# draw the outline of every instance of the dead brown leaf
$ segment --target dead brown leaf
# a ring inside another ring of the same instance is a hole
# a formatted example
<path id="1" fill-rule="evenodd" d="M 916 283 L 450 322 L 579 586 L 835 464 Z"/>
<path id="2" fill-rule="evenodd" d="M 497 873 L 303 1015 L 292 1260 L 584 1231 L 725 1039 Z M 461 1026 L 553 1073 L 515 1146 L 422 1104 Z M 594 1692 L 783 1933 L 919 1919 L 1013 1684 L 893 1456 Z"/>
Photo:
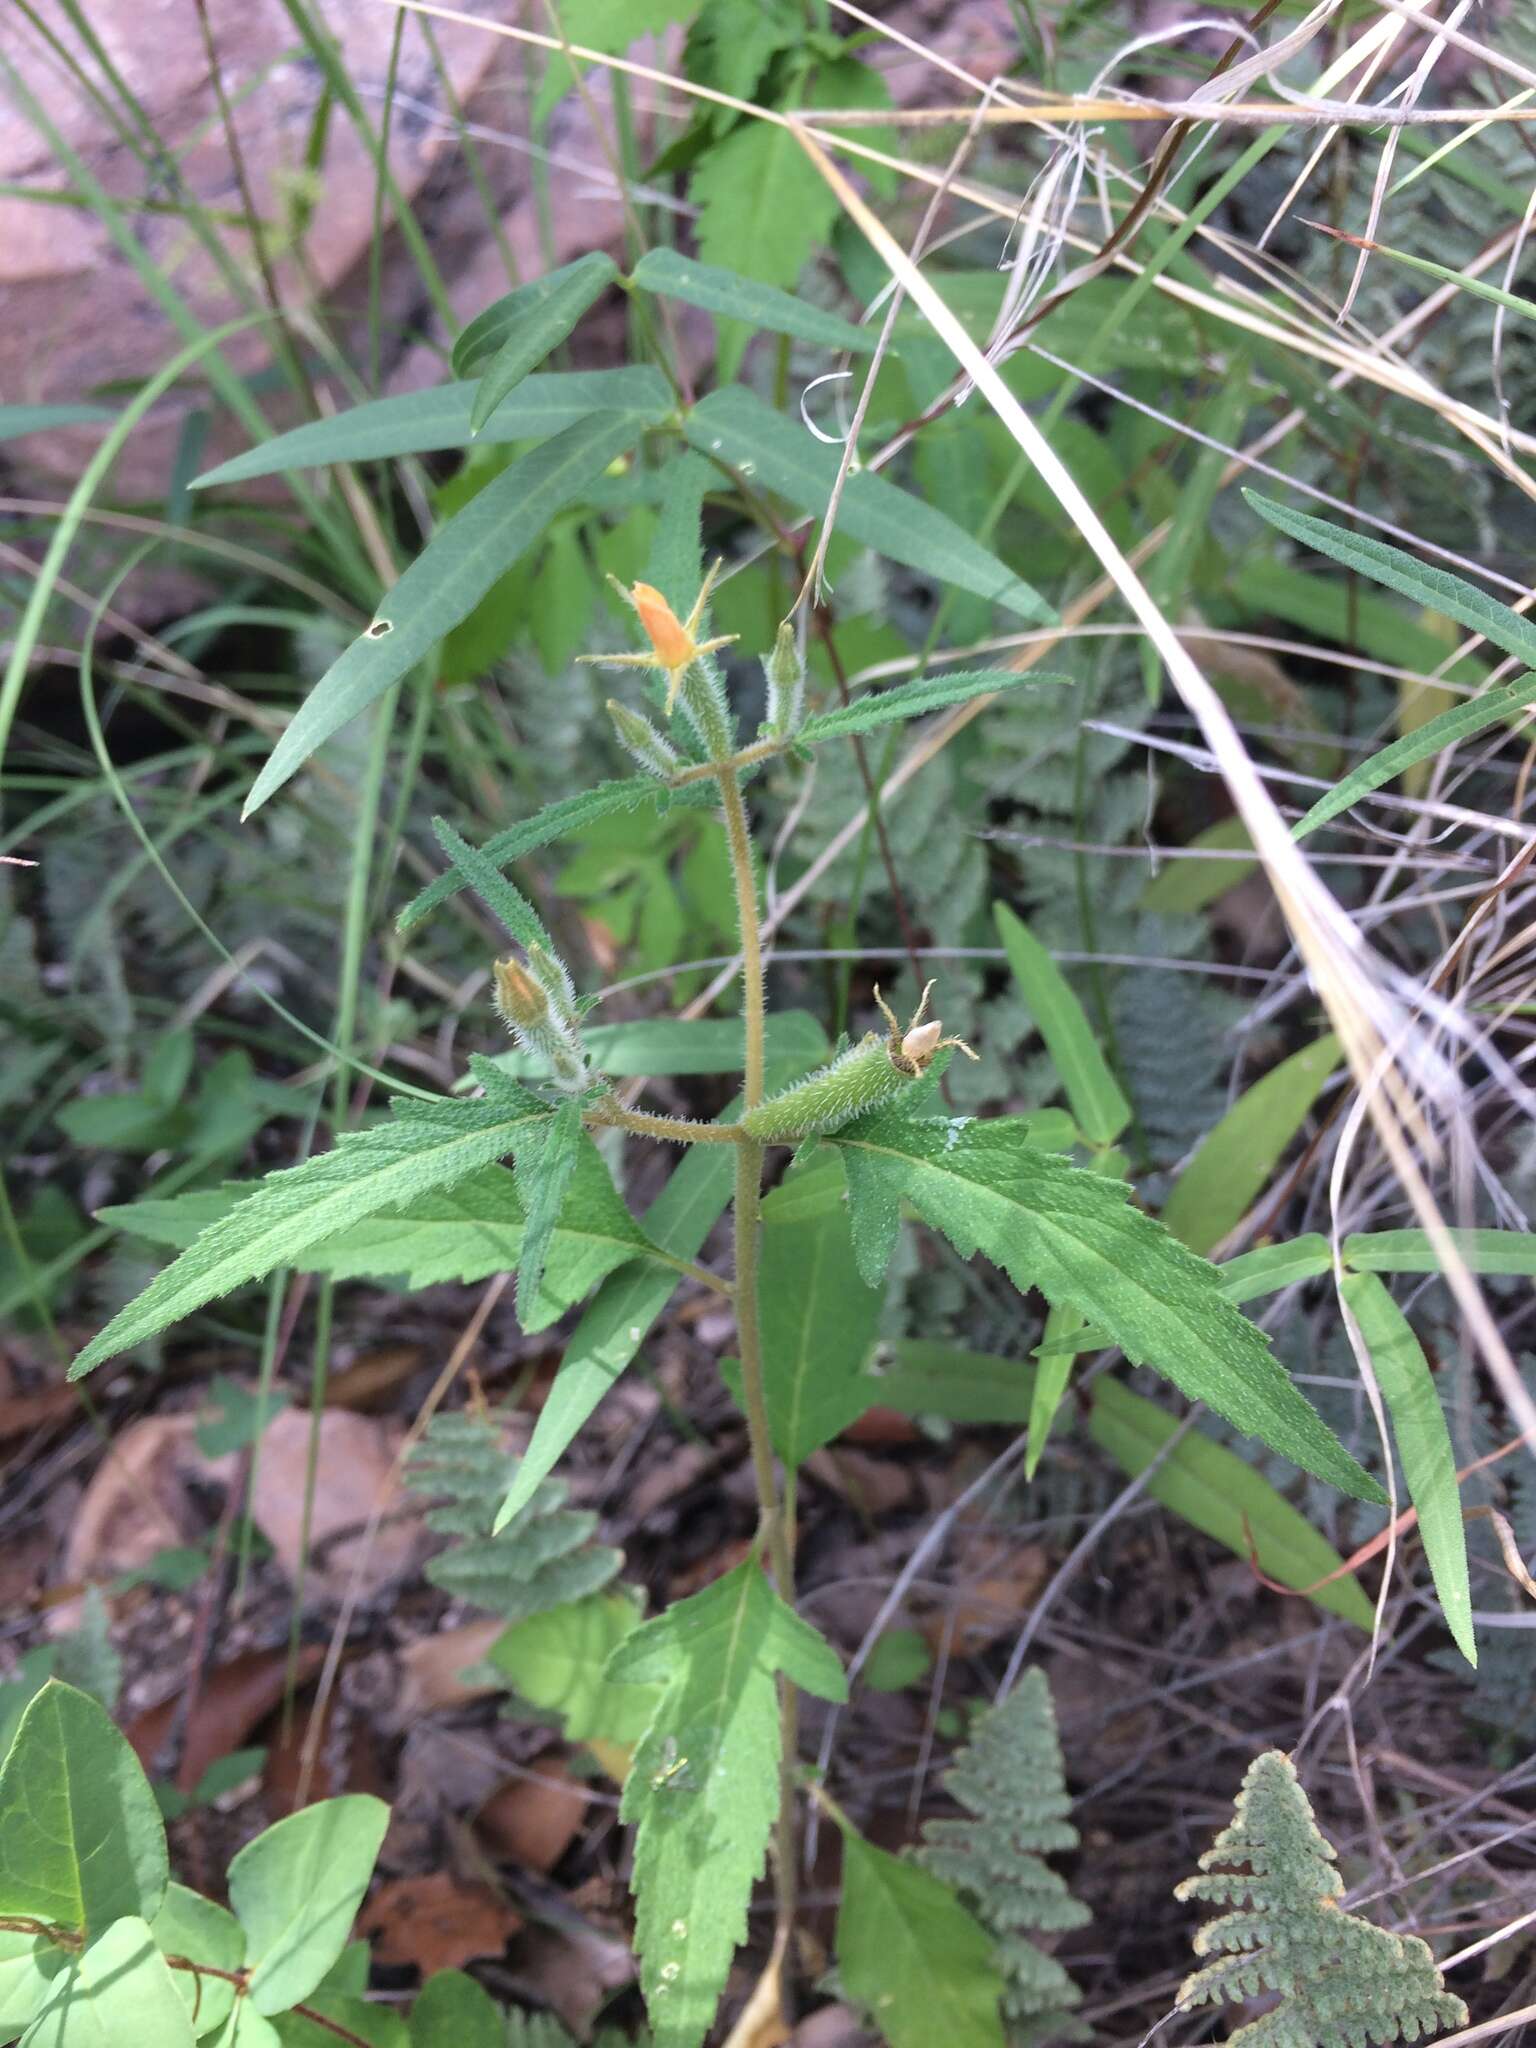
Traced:
<path id="1" fill-rule="evenodd" d="M 947 1641 L 951 1655 L 972 1655 L 1015 1628 L 1031 1607 L 1050 1571 L 1050 1559 L 1041 1545 L 1010 1543 L 1000 1536 L 978 1531 L 959 1550 L 954 1560 L 954 1589 L 942 1608 L 922 1620 L 922 1631 L 937 1654 Z"/>
<path id="2" fill-rule="evenodd" d="M 286 1683 L 287 1653 L 283 1647 L 244 1652 L 208 1672 L 189 1715 L 175 1782 L 179 1790 L 190 1795 L 211 1763 L 247 1745 L 254 1732 L 282 1701 Z M 138 1715 L 123 1731 L 147 1770 L 166 1740 L 183 1696 L 181 1690 Z M 300 1648 L 296 1681 L 301 1684 L 317 1672 L 325 1654 L 321 1645 L 306 1645 Z"/>
<path id="3" fill-rule="evenodd" d="M 913 1490 L 912 1475 L 906 1467 L 890 1460 L 877 1458 L 859 1450 L 829 1446 L 814 1453 L 803 1468 L 824 1485 L 844 1497 L 857 1512 L 867 1518 L 894 1511 L 910 1503 Z"/>
<path id="4" fill-rule="evenodd" d="M 470 1667 L 480 1664 L 507 1627 L 501 1619 L 487 1618 L 417 1638 L 399 1651 L 400 1689 L 394 1709 L 400 1720 L 407 1725 L 426 1713 L 464 1705 L 504 1689 L 504 1684 L 488 1682 L 467 1683 L 462 1674 Z"/>
<path id="5" fill-rule="evenodd" d="M 325 1406 L 367 1412 L 385 1410 L 402 1384 L 420 1368 L 426 1356 L 423 1346 L 412 1344 L 393 1344 L 376 1347 L 361 1354 L 352 1364 L 329 1377 L 325 1394 Z"/>
<path id="6" fill-rule="evenodd" d="M 311 1568 L 305 1581 L 311 1597 L 340 1599 L 363 1552 L 363 1532 L 376 1509 L 382 1510 L 379 1525 L 367 1550 L 361 1586 L 364 1599 L 407 1577 L 414 1567 L 423 1534 L 418 1505 L 397 1484 L 394 1465 L 403 1434 L 401 1426 L 342 1410 L 327 1410 L 320 1418 L 319 1462 L 310 1532 Z M 252 1490 L 252 1514 L 290 1580 L 297 1582 L 302 1554 L 310 1416 L 290 1407 L 277 1415 L 265 1431 Z"/>
<path id="7" fill-rule="evenodd" d="M 561 1913 L 559 1926 L 530 1924 L 516 1942 L 514 1961 L 519 1986 L 539 1998 L 578 2040 L 589 2037 L 594 2019 L 618 1991 L 635 1980 L 636 1968 L 630 1940 L 582 1921 L 573 1913 Z"/>
<path id="8" fill-rule="evenodd" d="M 401 1878 L 380 1886 L 359 1916 L 357 1932 L 373 1941 L 375 1959 L 382 1963 L 417 1967 L 424 1978 L 437 1970 L 460 1968 L 474 1960 L 501 1956 L 510 1937 L 522 1927 L 522 1920 L 489 1886 L 467 1883 L 445 1870 L 418 1877 Z"/>
<path id="9" fill-rule="evenodd" d="M 69 1384 L 47 1385 L 33 1392 L 21 1393 L 8 1392 L 0 1403 L 0 1441 L 6 1441 L 59 1422 L 81 1413 L 78 1390 Z"/>
<path id="10" fill-rule="evenodd" d="M 529 1869 L 548 1874 L 581 1832 L 591 1803 L 591 1788 L 557 1755 L 542 1757 L 530 1768 L 505 1782 L 482 1806 L 474 1823 L 483 1840 L 497 1853 Z"/>
<path id="11" fill-rule="evenodd" d="M 201 1532 L 201 1520 L 188 1492 L 188 1477 L 211 1472 L 195 1446 L 195 1418 L 190 1415 L 142 1417 L 118 1433 L 86 1488 L 68 1532 L 58 1577 L 75 1584 L 116 1576 L 146 1564 L 162 1550 L 186 1544 Z M 54 1615 L 59 1628 L 73 1627 L 75 1616 L 59 1608 Z"/>

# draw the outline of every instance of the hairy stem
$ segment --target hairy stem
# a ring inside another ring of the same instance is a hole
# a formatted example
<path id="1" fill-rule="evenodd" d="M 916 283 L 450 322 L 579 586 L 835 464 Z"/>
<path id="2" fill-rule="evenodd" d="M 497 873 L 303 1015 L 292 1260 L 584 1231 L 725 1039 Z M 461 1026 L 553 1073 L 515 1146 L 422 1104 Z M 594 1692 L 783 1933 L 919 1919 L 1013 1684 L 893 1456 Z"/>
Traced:
<path id="1" fill-rule="evenodd" d="M 738 1145 L 733 1209 L 736 1315 L 742 1390 L 759 1510 L 759 1537 L 766 1547 L 780 1599 L 794 1604 L 793 1548 L 780 1497 L 765 1394 L 758 1296 L 763 1145 L 743 1137 Z M 744 1105 L 749 1110 L 762 1100 L 764 1091 L 765 989 L 756 879 L 748 823 L 736 766 L 722 761 L 718 772 L 738 908 L 739 939 L 743 964 L 743 1014 L 745 1030 Z M 793 1687 L 780 1680 L 781 1754 L 780 1806 L 775 1832 L 776 1954 L 789 1954 L 796 1908 L 797 1844 L 794 1797 L 797 1712 Z"/>
<path id="2" fill-rule="evenodd" d="M 744 1108 L 751 1109 L 763 1100 L 765 1047 L 765 989 L 755 871 L 747 817 L 735 767 L 721 763 L 717 776 L 722 796 L 728 845 L 736 890 L 739 934 L 743 963 L 743 1016 L 745 1029 Z"/>
<path id="3" fill-rule="evenodd" d="M 586 1112 L 585 1120 L 589 1125 L 620 1128 L 641 1135 L 678 1143 L 741 1143 L 744 1135 L 733 1126 L 701 1123 L 685 1118 L 671 1118 L 628 1108 L 611 1096 Z"/>

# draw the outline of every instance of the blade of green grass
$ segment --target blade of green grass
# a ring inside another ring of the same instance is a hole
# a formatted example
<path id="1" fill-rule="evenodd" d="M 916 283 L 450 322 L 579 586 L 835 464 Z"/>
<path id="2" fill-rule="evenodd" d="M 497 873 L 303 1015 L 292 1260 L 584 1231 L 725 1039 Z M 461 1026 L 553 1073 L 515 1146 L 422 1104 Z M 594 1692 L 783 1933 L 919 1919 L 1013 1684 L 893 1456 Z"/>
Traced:
<path id="1" fill-rule="evenodd" d="M 1376 1273 L 1345 1274 L 1341 1289 L 1344 1304 L 1357 1324 L 1390 1415 L 1409 1493 L 1418 1514 L 1420 1532 L 1446 1622 L 1462 1654 L 1475 1667 L 1477 1660 L 1464 1529 L 1454 1453 L 1430 1366 L 1411 1326 Z"/>
<path id="2" fill-rule="evenodd" d="M 1051 956 L 1025 925 L 1005 904 L 994 905 L 995 921 L 1018 988 L 1041 1033 L 1078 1128 L 1091 1145 L 1111 1145 L 1131 1121 L 1131 1108 L 1105 1059 L 1084 1010 Z"/>

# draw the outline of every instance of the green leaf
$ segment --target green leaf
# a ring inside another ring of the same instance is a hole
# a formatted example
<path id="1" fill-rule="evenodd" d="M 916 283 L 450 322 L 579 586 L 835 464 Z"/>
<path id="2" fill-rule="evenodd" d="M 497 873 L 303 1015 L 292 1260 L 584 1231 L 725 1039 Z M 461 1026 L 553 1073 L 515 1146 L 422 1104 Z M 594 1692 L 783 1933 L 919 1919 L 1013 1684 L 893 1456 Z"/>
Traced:
<path id="1" fill-rule="evenodd" d="M 574 1098 L 564 1101 L 552 1117 L 526 1134 L 516 1153 L 516 1182 L 526 1215 L 523 1245 L 517 1276 L 516 1309 L 525 1332 L 542 1326 L 538 1303 L 544 1280 L 545 1267 L 557 1220 L 582 1147 L 593 1147 L 582 1126 L 580 1101 Z"/>
<path id="2" fill-rule="evenodd" d="M 1332 1255 L 1327 1239 L 1311 1232 L 1291 1241 L 1261 1247 L 1223 1263 L 1217 1270 L 1223 1296 L 1235 1304 L 1268 1295 L 1331 1271 Z"/>
<path id="3" fill-rule="evenodd" d="M 1221 1296 L 1217 1272 L 1128 1202 L 1129 1188 L 1032 1148 L 1020 1120 L 910 1119 L 890 1111 L 863 1119 L 829 1139 L 846 1157 L 856 1247 L 862 1238 L 876 1250 L 893 1238 L 903 1198 L 946 1234 L 964 1258 L 982 1250 L 1024 1290 L 1036 1286 L 1053 1302 L 1067 1301 L 1103 1327 L 1132 1361 L 1150 1364 L 1192 1398 L 1206 1401 L 1236 1426 L 1345 1492 L 1379 1501 L 1380 1491 L 1300 1394 L 1269 1351 L 1267 1339 Z"/>
<path id="4" fill-rule="evenodd" d="M 62 426 L 97 423 L 110 420 L 115 416 L 108 408 L 86 403 L 60 403 L 56 404 L 0 404 L 0 441 Z"/>
<path id="5" fill-rule="evenodd" d="M 953 520 L 870 470 L 849 475 L 838 507 L 837 532 L 926 575 L 981 596 L 1032 623 L 1051 623 L 1056 615 L 1050 605 Z M 840 464 L 839 450 L 814 441 L 803 429 L 740 385 L 710 393 L 687 417 L 684 428 L 690 442 L 704 454 L 717 456 L 814 518 L 825 514 Z"/>
<path id="6" fill-rule="evenodd" d="M 467 326 L 453 348 L 451 364 L 455 376 L 480 378 L 470 418 L 471 432 L 477 434 L 519 383 L 572 331 L 583 314 L 621 274 L 607 252 L 592 251 L 572 262 L 521 286 L 494 302 Z"/>
<path id="7" fill-rule="evenodd" d="M 1342 1300 L 1357 1326 L 1388 1409 L 1408 1491 L 1419 1517 L 1419 1528 L 1445 1620 L 1460 1651 L 1475 1668 L 1477 1661 L 1463 1515 L 1452 1444 L 1430 1366 L 1414 1331 L 1379 1277 L 1373 1272 L 1346 1273 L 1341 1284 Z"/>
<path id="8" fill-rule="evenodd" d="M 698 262 L 664 246 L 647 250 L 631 276 L 634 286 L 740 321 L 753 328 L 785 334 L 818 346 L 858 354 L 872 353 L 878 335 L 872 330 L 859 327 L 794 295 L 740 274 L 739 270 Z"/>
<path id="9" fill-rule="evenodd" d="M 1353 571 L 1394 590 L 1426 608 L 1452 618 L 1528 666 L 1536 667 L 1536 625 L 1457 575 L 1422 564 L 1415 557 L 1385 543 L 1353 533 L 1245 490 L 1243 496 L 1257 513 L 1280 531 Z"/>
<path id="10" fill-rule="evenodd" d="M 744 1032 L 740 1019 L 652 1017 L 585 1027 L 583 1037 L 597 1069 L 613 1078 L 740 1073 L 744 1063 Z M 771 1013 L 765 1020 L 765 1061 L 769 1067 L 792 1065 L 802 1070 L 826 1060 L 830 1048 L 820 1022 L 808 1011 L 788 1010 Z M 494 1056 L 494 1065 L 517 1078 L 542 1073 L 541 1063 L 515 1051 Z"/>
<path id="11" fill-rule="evenodd" d="M 1248 1088 L 1205 1137 L 1177 1181 L 1162 1211 L 1165 1226 L 1198 1253 L 1208 1253 L 1240 1220 L 1267 1183 L 1341 1057 L 1336 1037 L 1329 1033 L 1286 1059 Z"/>
<path id="12" fill-rule="evenodd" d="M 636 777 L 597 785 L 548 807 L 531 819 L 495 835 L 479 849 L 481 857 L 500 868 L 548 844 L 576 834 L 605 817 L 649 805 L 683 800 L 684 792 L 670 793 L 651 777 Z M 396 929 L 403 933 L 412 929 L 433 910 L 469 884 L 465 875 L 455 870 L 435 879 L 399 913 Z M 709 799 L 707 788 L 697 801 L 702 805 Z"/>
<path id="13" fill-rule="evenodd" d="M 241 816 L 248 817 L 282 786 L 321 744 L 357 716 L 420 662 L 542 534 L 554 515 L 572 501 L 619 455 L 632 447 L 647 421 L 636 415 L 597 414 L 573 425 L 512 463 L 437 532 L 385 596 L 372 622 L 316 683 L 278 741 L 249 794 Z"/>
<path id="14" fill-rule="evenodd" d="M 807 718 L 794 735 L 795 746 L 809 746 L 925 715 L 933 711 L 983 695 L 1058 686 L 1072 682 L 1070 676 L 1006 670 L 955 673 L 918 679 L 881 692 L 868 693 L 850 703 Z"/>
<path id="15" fill-rule="evenodd" d="M 472 1977 L 459 1970 L 441 1970 L 427 1979 L 411 2010 L 409 2026 L 411 2048 L 506 2048 L 506 2019 L 494 2001 Z"/>
<path id="16" fill-rule="evenodd" d="M 824 1161 L 831 1170 L 832 1204 L 808 1215 L 796 1215 L 784 1198 L 793 1198 L 798 1185 L 823 1172 L 819 1162 L 792 1175 L 764 1207 L 759 1285 L 763 1372 L 772 1441 L 779 1456 L 792 1471 L 861 1415 L 869 1404 L 868 1381 L 862 1369 L 876 1335 L 885 1290 L 868 1287 L 855 1270 L 841 1168 L 835 1160 Z"/>
<path id="17" fill-rule="evenodd" d="M 122 1917 L 152 1919 L 161 1907 L 169 1877 L 164 1827 L 147 1779 L 130 1745 L 95 1699 L 57 1680 L 49 1680 L 26 1707 L 0 1774 L 0 1913 L 33 1918 L 96 1936 Z"/>
<path id="18" fill-rule="evenodd" d="M 632 1743 L 642 1735 L 655 1709 L 658 1687 L 613 1681 L 605 1670 L 611 1656 L 641 1623 L 635 1597 L 624 1591 L 602 1591 L 548 1610 L 509 1627 L 489 1651 L 489 1661 L 506 1676 L 519 1696 L 540 1711 L 558 1715 L 570 1741 Z"/>
<path id="19" fill-rule="evenodd" d="M 637 1353 L 647 1331 L 677 1286 L 675 1273 L 629 1265 L 610 1274 L 578 1323 L 494 1527 L 501 1530 L 551 1471 L 599 1403 Z M 734 1174 L 733 1149 L 722 1144 L 694 1147 L 672 1173 L 665 1189 L 646 1213 L 645 1230 L 652 1242 L 679 1257 L 693 1258 L 728 1201 Z"/>
<path id="20" fill-rule="evenodd" d="M 1038 1027 L 1078 1128 L 1092 1146 L 1112 1145 L 1131 1120 L 1131 1108 L 1107 1064 L 1082 1006 L 1047 950 L 1006 904 L 994 905 L 994 916 L 1017 986 Z"/>
<path id="21" fill-rule="evenodd" d="M 174 1881 L 168 1887 L 164 1902 L 149 1927 L 152 1938 L 163 1954 L 188 1958 L 230 1973 L 241 1969 L 245 1958 L 245 1937 L 233 1916 L 222 1907 Z M 210 2034 L 225 2024 L 234 2005 L 235 1985 L 220 1977 L 179 1970 L 171 1974 L 199 2036 Z"/>
<path id="22" fill-rule="evenodd" d="M 360 1220 L 456 1182 L 512 1150 L 515 1137 L 551 1112 L 488 1066 L 480 1066 L 493 1092 L 479 1102 L 395 1098 L 392 1120 L 360 1133 L 345 1134 L 332 1150 L 264 1178 L 238 1204 L 210 1226 L 85 1348 L 69 1371 L 77 1378 L 105 1359 L 134 1346 L 233 1288 L 290 1264 Z"/>
<path id="23" fill-rule="evenodd" d="M 845 1675 L 830 1645 L 775 1595 L 754 1556 L 704 1590 L 675 1604 L 631 1634 L 609 1661 L 609 1678 L 624 1683 L 660 1682 L 664 1689 L 624 1787 L 620 1818 L 637 1824 L 633 1877 L 641 1979 L 657 2048 L 697 2048 L 710 2025 L 736 1949 L 746 1936 L 749 1897 L 765 1863 L 768 1840 L 779 1806 L 781 1739 L 777 1673 L 824 1700 L 847 1699 Z"/>
<path id="24" fill-rule="evenodd" d="M 1148 1481 L 1145 1491 L 1153 1498 L 1245 1560 L 1252 1555 L 1269 1578 L 1299 1589 L 1315 1585 L 1343 1563 L 1339 1553 L 1245 1459 L 1196 1428 L 1187 1432 Z M 1088 1434 L 1130 1477 L 1139 1476 L 1179 1430 L 1181 1421 L 1105 1374 L 1095 1380 Z M 1371 1604 L 1354 1576 L 1344 1576 L 1310 1594 L 1316 1604 L 1370 1630 L 1373 1618 Z"/>
<path id="25" fill-rule="evenodd" d="M 703 262 L 773 287 L 793 287 L 815 247 L 827 240 L 840 210 L 838 200 L 788 127 L 751 119 L 732 131 L 704 155 L 689 182 L 689 197 L 698 212 L 695 235 Z"/>
<path id="26" fill-rule="evenodd" d="M 124 2043 L 153 2044 L 153 2048 L 194 2048 L 193 2026 L 175 1977 L 141 1916 L 120 1917 L 69 1966 L 52 1979 L 47 1999 L 26 2030 L 22 2048 L 124 2048 Z"/>
<path id="27" fill-rule="evenodd" d="M 1379 751 L 1346 775 L 1293 826 L 1293 838 L 1301 839 L 1420 762 L 1497 724 L 1536 700 L 1536 674 L 1526 674 L 1486 688 L 1479 695 L 1457 704 Z"/>
<path id="28" fill-rule="evenodd" d="M 22 2032 L 43 2002 L 52 1981 L 69 1964 L 67 1953 L 46 1937 L 0 1929 L 0 2040 L 9 2042 Z"/>
<path id="29" fill-rule="evenodd" d="M 843 1874 L 835 1940 L 839 1976 L 846 1991 L 865 2008 L 892 2048 L 1005 2048 L 999 2005 L 1003 1987 L 990 1937 L 942 1881 L 916 1864 L 873 1847 L 843 1821 Z"/>
<path id="30" fill-rule="evenodd" d="M 368 1795 L 345 1795 L 308 1806 L 273 1825 L 238 1852 L 228 1867 L 229 1902 L 247 1938 L 248 2000 L 256 2012 L 271 2016 L 303 2000 L 319 1985 L 346 1945 L 390 1818 L 387 1804 Z"/>
<path id="31" fill-rule="evenodd" d="M 211 488 L 271 474 L 341 462 L 373 461 L 468 446 L 474 437 L 470 423 L 478 382 L 469 380 L 361 404 L 340 414 L 281 434 L 197 477 L 193 488 Z M 606 370 L 530 375 L 478 436 L 479 446 L 546 438 L 598 414 L 629 416 L 638 429 L 666 413 L 671 397 L 659 371 L 646 365 Z"/>
<path id="32" fill-rule="evenodd" d="M 1342 1248 L 1344 1262 L 1357 1271 L 1424 1273 L 1439 1274 L 1443 1269 L 1439 1254 L 1423 1229 L 1405 1229 L 1348 1236 Z M 1446 1232 L 1470 1270 L 1479 1274 L 1536 1275 L 1536 1234 L 1493 1229 L 1451 1228 Z"/>
<path id="33" fill-rule="evenodd" d="M 554 955 L 557 951 L 543 923 L 520 890 L 501 873 L 500 866 L 483 851 L 470 845 L 445 818 L 433 817 L 433 832 L 458 875 L 479 897 L 525 950 L 537 946 Z"/>
<path id="34" fill-rule="evenodd" d="M 1392 247 L 1379 241 L 1372 240 L 1366 245 L 1372 253 L 1454 286 L 1462 293 L 1502 307 L 1524 320 L 1536 320 L 1536 306 L 1527 298 L 1460 271 Z M 1358 244 L 1358 238 L 1341 236 L 1339 239 Z"/>
<path id="35" fill-rule="evenodd" d="M 1037 1369 L 1028 1361 L 975 1352 L 936 1340 L 903 1339 L 881 1347 L 869 1379 L 871 1405 L 884 1405 L 908 1416 L 935 1416 L 960 1423 L 1029 1422 Z"/>
<path id="36" fill-rule="evenodd" d="M 934 1660 L 928 1641 L 917 1629 L 896 1628 L 884 1631 L 877 1639 L 864 1663 L 860 1676 L 864 1685 L 878 1692 L 899 1692 L 913 1686 L 932 1669 Z"/>
<path id="37" fill-rule="evenodd" d="M 1076 1348 L 1070 1341 L 1085 1323 L 1081 1312 L 1071 1305 L 1057 1305 L 1050 1308 L 1037 1355 L 1037 1369 L 1028 1422 L 1029 1441 L 1025 1464 L 1025 1480 L 1033 1480 L 1070 1382 L 1071 1367 Z"/>
<path id="38" fill-rule="evenodd" d="M 1233 888 L 1258 867 L 1247 828 L 1241 819 L 1232 815 L 1193 836 L 1184 852 L 1202 857 L 1170 858 L 1142 893 L 1141 908 L 1160 915 L 1193 915 Z M 1211 857 L 1229 848 L 1245 850 L 1231 860 Z"/>

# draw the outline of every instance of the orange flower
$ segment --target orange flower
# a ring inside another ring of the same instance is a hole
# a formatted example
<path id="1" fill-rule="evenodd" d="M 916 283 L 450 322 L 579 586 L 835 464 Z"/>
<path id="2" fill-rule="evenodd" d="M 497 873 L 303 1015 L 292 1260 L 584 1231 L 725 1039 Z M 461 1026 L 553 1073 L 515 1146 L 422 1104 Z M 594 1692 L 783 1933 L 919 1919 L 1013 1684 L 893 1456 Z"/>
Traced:
<path id="1" fill-rule="evenodd" d="M 652 651 L 626 655 L 577 657 L 580 661 L 612 667 L 637 667 L 657 669 L 667 675 L 666 713 L 671 715 L 681 682 L 688 669 L 702 657 L 733 643 L 739 636 L 730 634 L 699 641 L 697 637 L 711 590 L 722 565 L 717 561 L 708 573 L 686 621 L 680 621 L 665 597 L 653 587 L 638 581 L 629 590 L 610 579 L 637 614 Z"/>

